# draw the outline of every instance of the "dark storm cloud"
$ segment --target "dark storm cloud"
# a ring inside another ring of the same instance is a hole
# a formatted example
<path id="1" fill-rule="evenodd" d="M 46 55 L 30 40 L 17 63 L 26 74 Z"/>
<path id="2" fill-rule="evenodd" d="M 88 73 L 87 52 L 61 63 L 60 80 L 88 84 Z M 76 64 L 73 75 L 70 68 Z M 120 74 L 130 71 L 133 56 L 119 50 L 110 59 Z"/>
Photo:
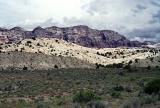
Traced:
<path id="1" fill-rule="evenodd" d="M 153 15 L 153 19 L 154 23 L 160 23 L 160 10 L 155 14 Z"/>
<path id="2" fill-rule="evenodd" d="M 150 39 L 159 40 L 159 32 L 158 28 L 160 28 L 160 0 L 0 0 L 0 26 L 12 27 L 15 26 L 20 26 L 31 29 L 37 26 L 44 26 L 42 27 L 51 26 L 62 26 L 83 25 L 87 25 L 93 28 L 100 29 L 110 29 L 121 33 L 133 39 L 138 37 L 138 39 Z"/>
<path id="3" fill-rule="evenodd" d="M 131 39 L 139 39 L 139 41 L 148 41 L 149 40 L 159 42 L 160 40 L 160 27 L 154 27 L 152 28 L 148 28 L 140 29 L 136 29 L 129 33 L 127 34 L 129 35 Z"/>
<path id="4" fill-rule="evenodd" d="M 155 6 L 160 7 L 160 1 L 158 4 L 158 0 L 154 0 L 156 1 L 151 1 L 150 3 Z"/>
<path id="5" fill-rule="evenodd" d="M 136 4 L 136 8 L 130 10 L 133 12 L 133 17 L 135 17 L 146 9 L 148 8 L 142 5 L 138 4 L 137 6 Z"/>
<path id="6" fill-rule="evenodd" d="M 147 8 L 148 7 L 146 7 L 142 5 L 138 5 L 135 7 L 139 10 L 143 10 Z"/>

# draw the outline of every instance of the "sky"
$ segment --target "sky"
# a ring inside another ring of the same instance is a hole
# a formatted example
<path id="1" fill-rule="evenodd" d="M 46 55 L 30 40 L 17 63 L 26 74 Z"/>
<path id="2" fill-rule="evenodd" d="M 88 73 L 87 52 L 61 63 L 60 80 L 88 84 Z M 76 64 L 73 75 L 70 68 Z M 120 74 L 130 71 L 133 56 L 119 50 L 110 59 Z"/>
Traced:
<path id="1" fill-rule="evenodd" d="M 160 0 L 0 0 L 0 27 L 11 28 L 15 26 L 19 26 L 28 29 L 32 29 L 38 26 L 46 27 L 50 26 L 54 26 L 65 27 L 79 25 L 86 25 L 92 28 L 98 29 L 102 30 L 107 29 L 116 31 L 124 35 L 130 39 L 133 40 L 146 41 L 150 40 L 151 41 L 156 41 L 160 42 Z"/>

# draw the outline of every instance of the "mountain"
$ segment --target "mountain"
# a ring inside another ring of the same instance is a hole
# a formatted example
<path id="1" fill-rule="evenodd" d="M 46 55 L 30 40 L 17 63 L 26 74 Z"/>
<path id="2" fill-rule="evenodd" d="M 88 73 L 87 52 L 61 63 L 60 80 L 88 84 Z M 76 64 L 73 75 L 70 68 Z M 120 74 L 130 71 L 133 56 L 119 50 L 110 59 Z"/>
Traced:
<path id="1" fill-rule="evenodd" d="M 86 47 L 106 48 L 125 47 L 139 47 L 143 44 L 137 41 L 132 41 L 128 40 L 125 36 L 122 35 L 117 32 L 109 30 L 100 30 L 92 29 L 87 26 L 81 25 L 77 25 L 79 26 L 68 27 L 62 28 L 54 26 L 45 28 L 39 27 L 36 28 L 31 31 L 26 31 L 22 28 L 18 27 L 15 27 L 9 30 L 7 29 L 0 28 L 0 42 L 3 43 L 14 42 L 18 42 L 24 39 L 29 39 L 34 38 L 32 39 L 39 38 L 53 38 L 62 39 L 68 42 L 70 42 Z"/>
<path id="2" fill-rule="evenodd" d="M 144 40 L 143 45 L 152 45 L 156 44 L 156 42 L 152 41 L 145 41 Z"/>

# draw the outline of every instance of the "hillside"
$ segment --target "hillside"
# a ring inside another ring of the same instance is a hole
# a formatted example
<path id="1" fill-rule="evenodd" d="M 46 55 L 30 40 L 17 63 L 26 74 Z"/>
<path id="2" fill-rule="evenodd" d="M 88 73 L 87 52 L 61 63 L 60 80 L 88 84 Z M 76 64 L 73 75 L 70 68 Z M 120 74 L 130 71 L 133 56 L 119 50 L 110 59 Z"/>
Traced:
<path id="1" fill-rule="evenodd" d="M 131 61 L 135 61 L 136 59 L 141 60 L 145 60 L 145 59 L 159 56 L 159 50 L 148 49 L 138 48 L 102 48 L 104 49 L 90 48 L 84 47 L 71 43 L 61 40 L 50 38 L 52 39 L 44 38 L 39 38 L 35 40 L 31 39 L 26 39 L 20 42 L 11 44 L 5 44 L 1 45 L 0 50 L 1 54 L 1 58 L 5 63 L 5 58 L 7 58 L 6 61 L 8 61 L 9 60 L 12 64 L 12 61 L 16 62 L 16 59 L 13 60 L 14 57 L 12 57 L 8 59 L 10 55 L 6 55 L 6 53 L 15 52 L 20 52 L 18 53 L 12 53 L 10 54 L 18 58 L 18 55 L 22 56 L 22 61 L 23 59 L 23 55 L 25 59 L 27 55 L 29 58 L 27 59 L 34 58 L 37 54 L 37 62 L 34 63 L 38 63 L 42 61 L 48 60 L 53 62 L 42 62 L 44 67 L 46 63 L 47 68 L 49 64 L 49 67 L 53 66 L 59 62 L 61 68 L 66 67 L 66 64 L 70 64 L 71 62 L 71 66 L 67 66 L 70 67 L 76 67 L 80 64 L 82 65 L 84 62 L 84 68 L 86 63 L 87 64 L 100 64 L 105 66 L 106 65 L 122 63 L 125 64 L 130 62 Z M 62 57 L 68 59 L 63 61 L 63 60 L 57 58 L 57 57 L 61 58 Z M 26 53 L 20 54 L 23 52 L 28 52 L 29 55 Z M 1 66 L 4 65 L 3 61 L 2 63 L 1 61 Z M 35 56 L 31 57 L 30 56 L 30 54 Z M 51 56 L 52 60 L 49 60 Z M 81 62 L 75 62 L 76 61 L 80 61 Z M 63 62 L 67 62 L 68 63 L 63 63 Z M 86 67 L 90 67 L 89 65 Z"/>
<path id="2" fill-rule="evenodd" d="M 67 68 L 95 68 L 95 66 L 89 63 L 75 58 L 58 56 L 53 56 L 41 54 L 30 53 L 24 52 L 9 52 L 7 53 L 1 53 L 0 56 L 0 70 L 11 70 L 15 69 L 26 70 L 46 70 L 50 69 Z"/>
<path id="3" fill-rule="evenodd" d="M 135 60 L 133 63 L 130 64 L 134 67 L 148 67 L 146 68 L 154 67 L 159 68 L 160 66 L 160 56 L 156 56 L 158 57 L 148 57 L 145 59 L 139 59 Z"/>

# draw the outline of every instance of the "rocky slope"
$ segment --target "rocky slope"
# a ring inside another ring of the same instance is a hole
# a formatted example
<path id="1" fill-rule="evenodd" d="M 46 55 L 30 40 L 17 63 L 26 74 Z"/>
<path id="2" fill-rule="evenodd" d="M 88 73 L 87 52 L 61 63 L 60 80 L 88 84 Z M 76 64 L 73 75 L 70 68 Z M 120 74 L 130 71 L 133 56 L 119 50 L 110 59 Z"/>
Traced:
<path id="1" fill-rule="evenodd" d="M 100 30 L 92 29 L 87 26 L 80 25 L 78 26 L 68 27 L 64 28 L 54 27 L 43 28 L 39 27 L 36 28 L 32 31 L 26 31 L 23 29 L 19 27 L 15 27 L 9 30 L 8 29 L 0 28 L 0 41 L 1 43 L 16 42 L 24 39 L 37 38 L 53 38 L 62 39 L 68 42 L 70 42 L 83 46 L 87 47 L 106 48 L 112 48 L 124 46 L 129 47 L 139 47 L 143 44 L 137 41 L 131 41 L 129 40 L 124 36 L 114 31 L 108 30 Z"/>
<path id="2" fill-rule="evenodd" d="M 62 64 L 57 66 L 61 67 L 62 69 L 64 64 L 65 66 L 63 67 L 69 67 L 67 68 L 73 67 L 77 68 L 80 64 L 83 67 L 89 67 L 89 68 L 96 64 L 106 65 L 124 63 L 122 64 L 127 64 L 131 61 L 135 61 L 137 59 L 141 60 L 142 59 L 159 56 L 160 55 L 159 51 L 147 49 L 139 48 L 101 48 L 103 49 L 91 48 L 83 47 L 66 41 L 57 39 L 40 38 L 38 39 L 26 39 L 22 41 L 17 43 L 7 44 L 1 45 L 0 49 L 1 57 L 0 66 L 4 67 L 3 66 L 3 64 L 7 64 L 7 63 L 12 65 L 13 62 L 16 62 L 16 57 L 18 60 L 18 56 L 21 52 L 22 53 L 20 61 L 21 60 L 28 58 L 27 55 L 23 56 L 23 52 L 33 53 L 34 54 L 38 56 L 40 55 L 38 54 L 46 55 L 46 57 L 39 58 L 40 59 L 35 59 L 35 65 L 40 63 L 44 64 L 43 67 L 46 63 L 46 69 L 49 65 L 49 68 L 55 65 L 56 64 Z M 6 56 L 3 56 L 10 52 L 19 52 L 18 55 L 14 54 L 16 55 L 10 57 L 10 55 Z M 25 63 L 18 63 L 23 65 L 27 64 L 27 60 L 28 61 L 30 65 L 33 62 L 30 63 L 30 59 L 35 57 L 29 57 L 31 58 L 27 59 Z M 56 57 L 62 57 L 67 58 L 67 60 L 56 59 Z M 72 62 L 77 64 L 67 66 L 67 64 L 72 64 Z M 47 62 L 44 62 L 49 60 L 51 57 L 51 61 Z M 9 62 L 5 63 L 5 60 Z M 48 59 L 47 56 L 48 56 L 50 57 Z M 52 59 L 55 58 L 55 60 Z"/>

